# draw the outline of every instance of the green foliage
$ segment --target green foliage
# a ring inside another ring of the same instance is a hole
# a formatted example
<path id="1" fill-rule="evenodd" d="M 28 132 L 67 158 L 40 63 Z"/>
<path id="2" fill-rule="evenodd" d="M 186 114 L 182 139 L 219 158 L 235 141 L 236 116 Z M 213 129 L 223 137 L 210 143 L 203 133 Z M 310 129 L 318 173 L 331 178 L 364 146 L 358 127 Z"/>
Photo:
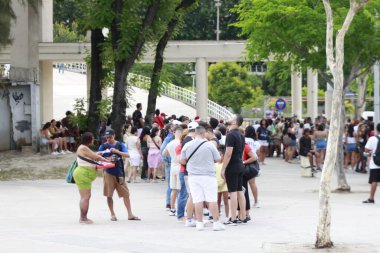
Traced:
<path id="1" fill-rule="evenodd" d="M 107 120 L 107 119 L 112 108 L 112 99 L 110 98 L 105 98 L 107 99 L 103 99 L 100 101 L 96 102 L 97 106 L 97 108 L 96 112 L 98 115 L 100 120 Z"/>
<path id="2" fill-rule="evenodd" d="M 355 111 L 355 106 L 350 102 L 352 101 L 346 100 L 345 99 L 344 104 L 345 110 L 347 115 L 353 115 L 353 114 Z"/>
<path id="3" fill-rule="evenodd" d="M 73 20 L 70 27 L 62 22 L 60 23 L 54 23 L 53 32 L 53 38 L 54 42 L 59 42 L 63 43 L 64 41 L 65 43 L 72 42 L 77 42 L 82 41 L 82 42 L 86 40 L 85 36 L 79 33 L 78 28 L 78 23 L 74 21 Z"/>
<path id="4" fill-rule="evenodd" d="M 325 91 L 321 89 L 318 89 L 318 97 L 324 97 L 325 95 Z M 305 86 L 303 87 L 302 88 L 302 95 L 303 97 L 307 97 L 307 87 Z"/>
<path id="5" fill-rule="evenodd" d="M 235 25 L 242 29 L 242 34 L 248 36 L 248 49 L 250 57 L 254 60 L 259 60 L 272 58 L 276 61 L 288 61 L 295 64 L 301 68 L 311 67 L 322 71 L 325 82 L 330 81 L 331 77 L 327 71 L 325 46 L 326 42 L 326 19 L 322 1 L 308 0 L 242 0 L 235 10 L 239 15 L 239 20 Z M 375 9 L 380 10 L 380 1 L 371 1 L 356 16 L 348 32 L 345 41 L 345 60 L 344 71 L 346 82 L 353 81 L 348 78 L 352 73 L 353 67 L 360 69 L 371 67 L 376 59 L 380 59 L 380 29 L 376 30 L 374 25 L 380 21 L 375 19 Z M 347 13 L 349 1 L 340 1 L 336 0 L 331 2 L 334 13 L 335 32 L 340 28 Z M 360 74 L 357 70 L 354 74 Z"/>
<path id="6" fill-rule="evenodd" d="M 62 23 L 70 27 L 71 27 L 73 23 L 78 23 L 78 19 L 79 20 L 83 18 L 83 14 L 81 11 L 80 6 L 78 6 L 78 2 L 82 2 L 81 1 L 73 0 L 54 0 L 53 3 L 54 14 L 53 19 L 54 24 L 56 23 L 60 24 Z M 83 36 L 85 33 L 85 29 L 84 30 L 83 27 L 79 28 Z"/>
<path id="7" fill-rule="evenodd" d="M 254 91 L 260 92 L 260 90 L 256 88 L 258 85 L 254 83 L 254 77 L 248 74 L 248 70 L 235 63 L 230 63 L 222 62 L 210 66 L 209 71 L 209 95 L 210 99 L 221 105 L 233 108 L 233 112 L 240 113 L 242 106 L 246 105 L 253 104 L 254 100 Z"/>
<path id="8" fill-rule="evenodd" d="M 86 98 L 77 98 L 79 99 L 75 99 L 75 104 L 73 105 L 73 109 L 74 113 L 70 116 L 70 120 L 69 118 L 71 124 L 79 126 L 79 129 L 82 130 L 86 129 L 87 125 L 88 116 L 87 107 L 87 103 L 85 99 Z"/>
<path id="9" fill-rule="evenodd" d="M 291 96 L 291 71 L 290 73 L 291 65 L 289 62 L 279 61 L 274 62 L 266 62 L 267 70 L 264 77 L 265 79 L 263 82 L 263 89 L 265 93 L 271 96 Z"/>
<path id="10" fill-rule="evenodd" d="M 161 81 L 172 83 L 178 86 L 183 87 L 192 88 L 192 77 L 185 74 L 187 72 L 191 72 L 193 69 L 193 64 L 181 63 L 166 63 L 163 66 L 161 77 Z M 149 77 L 151 77 L 152 73 L 153 64 L 135 64 L 130 72 L 137 74 Z"/>
<path id="11" fill-rule="evenodd" d="M 216 31 L 217 9 L 214 1 L 210 0 L 198 0 L 198 7 L 193 10 L 186 15 L 183 26 L 180 30 L 177 35 L 174 39 L 179 40 L 216 40 Z M 221 0 L 220 15 L 220 40 L 234 40 L 238 39 L 239 29 L 230 25 L 238 21 L 238 15 L 230 11 L 235 5 L 239 3 L 239 0 L 233 0 L 225 1 Z"/>

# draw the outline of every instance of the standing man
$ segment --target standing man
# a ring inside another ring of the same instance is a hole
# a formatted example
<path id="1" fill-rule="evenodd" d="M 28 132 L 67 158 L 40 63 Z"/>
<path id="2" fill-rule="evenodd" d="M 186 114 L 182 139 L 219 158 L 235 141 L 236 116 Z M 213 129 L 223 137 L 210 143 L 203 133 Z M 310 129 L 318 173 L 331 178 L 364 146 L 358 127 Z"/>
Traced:
<path id="1" fill-rule="evenodd" d="M 205 201 L 209 203 L 209 208 L 214 218 L 213 229 L 215 231 L 224 230 L 225 228 L 223 224 L 219 220 L 219 213 L 217 205 L 217 180 L 215 172 L 215 162 L 220 161 L 220 155 L 216 147 L 205 138 L 205 128 L 199 125 L 195 130 L 195 139 L 186 144 L 183 148 L 181 154 L 181 162 L 183 165 L 187 164 L 187 169 L 189 176 L 189 186 L 194 205 L 195 205 L 196 225 L 196 229 L 199 231 L 204 229 L 203 216 L 203 206 Z"/>
<path id="2" fill-rule="evenodd" d="M 240 133 L 239 128 L 243 122 L 243 117 L 240 115 L 235 115 L 231 120 L 226 123 L 229 132 L 226 137 L 226 149 L 223 161 L 222 169 L 221 174 L 222 178 L 226 180 L 229 194 L 230 192 L 231 210 L 231 218 L 224 224 L 229 225 L 236 225 L 241 222 L 247 223 L 247 219 L 245 211 L 246 210 L 245 203 L 245 199 L 243 190 L 242 186 L 243 182 L 243 177 L 244 165 L 242 160 L 245 143 L 245 137 Z M 239 220 L 236 217 L 238 202 L 240 207 Z"/>
<path id="3" fill-rule="evenodd" d="M 105 131 L 105 137 L 107 141 L 99 147 L 99 151 L 103 151 L 103 157 L 111 157 L 115 164 L 115 167 L 104 170 L 104 186 L 103 193 L 107 198 L 107 202 L 109 209 L 111 213 L 111 221 L 117 221 L 117 219 L 113 207 L 113 192 L 116 190 L 120 198 L 123 198 L 128 214 L 128 220 L 141 220 L 137 216 L 133 215 L 129 196 L 129 190 L 125 181 L 124 167 L 122 157 L 129 157 L 129 155 L 125 144 L 115 140 L 115 133 L 113 129 Z"/>
<path id="4" fill-rule="evenodd" d="M 143 128 L 144 128 L 144 120 L 141 112 L 142 110 L 142 104 L 137 102 L 136 109 L 132 115 L 133 125 L 138 128 L 138 136 L 140 136 Z"/>
<path id="5" fill-rule="evenodd" d="M 74 152 L 76 151 L 76 139 L 79 135 L 79 131 L 78 127 L 75 126 L 70 123 L 70 117 L 72 117 L 72 112 L 70 111 L 68 111 L 65 113 L 66 117 L 62 119 L 61 124 L 62 122 L 62 126 L 65 130 L 66 141 L 67 143 L 67 147 L 69 151 Z"/>
<path id="6" fill-rule="evenodd" d="M 380 154 L 380 123 L 378 123 L 376 127 L 377 133 L 378 134 L 369 138 L 365 147 L 365 151 L 370 154 L 370 160 L 369 165 L 370 173 L 369 180 L 369 184 L 371 184 L 370 195 L 370 197 L 366 200 L 362 202 L 365 203 L 375 203 L 374 198 L 377 187 L 378 182 L 380 182 L 380 165 L 378 162 Z M 375 161 L 375 156 L 377 157 Z"/>
<path id="7" fill-rule="evenodd" d="M 171 195 L 170 180 L 170 176 L 171 160 L 170 156 L 165 156 L 163 155 L 167 145 L 172 141 L 174 140 L 174 136 L 173 132 L 174 126 L 170 123 L 165 126 L 165 130 L 168 133 L 164 140 L 162 146 L 161 144 L 160 150 L 162 155 L 162 159 L 164 163 L 165 167 L 165 178 L 167 182 L 166 199 L 166 207 L 167 211 L 170 211 L 171 207 Z"/>

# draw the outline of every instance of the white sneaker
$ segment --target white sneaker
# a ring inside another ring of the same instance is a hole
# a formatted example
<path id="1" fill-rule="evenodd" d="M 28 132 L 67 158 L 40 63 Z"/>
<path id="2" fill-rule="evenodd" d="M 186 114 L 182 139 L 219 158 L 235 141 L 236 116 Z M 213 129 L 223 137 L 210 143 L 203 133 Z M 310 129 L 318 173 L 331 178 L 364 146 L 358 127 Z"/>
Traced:
<path id="1" fill-rule="evenodd" d="M 194 219 L 188 220 L 190 219 L 186 219 L 185 226 L 186 227 L 196 227 L 196 221 Z"/>
<path id="2" fill-rule="evenodd" d="M 54 155 L 59 155 L 60 153 L 55 151 L 50 154 Z"/>
<path id="3" fill-rule="evenodd" d="M 176 214 L 176 210 L 174 209 L 170 209 L 169 214 L 169 216 L 175 216 Z"/>
<path id="4" fill-rule="evenodd" d="M 225 230 L 225 226 L 219 221 L 215 222 L 213 224 L 213 230 L 216 231 L 220 231 Z"/>
<path id="5" fill-rule="evenodd" d="M 72 152 L 68 150 L 65 150 L 65 153 L 68 154 L 72 154 Z"/>
<path id="6" fill-rule="evenodd" d="M 204 226 L 203 222 L 200 222 L 196 221 L 196 227 L 197 231 L 203 231 L 204 230 Z"/>
<path id="7" fill-rule="evenodd" d="M 257 202 L 255 203 L 254 203 L 253 207 L 256 208 L 260 208 L 259 203 Z"/>

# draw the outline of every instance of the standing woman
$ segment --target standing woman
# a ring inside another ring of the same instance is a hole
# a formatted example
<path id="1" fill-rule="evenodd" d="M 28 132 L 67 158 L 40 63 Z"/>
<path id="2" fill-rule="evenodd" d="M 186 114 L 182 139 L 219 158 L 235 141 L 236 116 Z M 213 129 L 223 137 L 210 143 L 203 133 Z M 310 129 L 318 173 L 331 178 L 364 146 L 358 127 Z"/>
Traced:
<path id="1" fill-rule="evenodd" d="M 290 140 L 289 147 L 288 145 L 287 152 L 287 157 L 286 161 L 290 163 L 291 163 L 292 160 L 295 154 L 297 145 L 296 135 L 296 131 L 295 124 L 292 122 L 291 122 L 289 127 L 287 130 L 287 135 L 289 136 Z"/>
<path id="2" fill-rule="evenodd" d="M 147 143 L 149 148 L 148 157 L 148 180 L 150 180 L 150 176 L 152 173 L 154 182 L 157 182 L 156 176 L 157 170 L 161 165 L 162 161 L 162 158 L 160 150 L 161 144 L 162 146 L 162 141 L 160 137 L 160 131 L 158 127 L 154 127 L 151 131 L 150 138 L 147 139 Z"/>
<path id="3" fill-rule="evenodd" d="M 347 130 L 345 140 L 344 142 L 346 149 L 345 148 L 346 153 L 344 165 L 345 170 L 346 169 L 349 168 L 348 167 L 349 162 L 353 170 L 356 164 L 356 160 L 357 142 L 357 135 L 354 131 L 354 126 L 351 124 L 349 124 Z"/>
<path id="4" fill-rule="evenodd" d="M 143 164 L 141 172 L 141 179 L 144 180 L 149 179 L 148 177 L 147 179 L 148 163 L 148 156 L 149 148 L 147 142 L 149 137 L 150 131 L 149 127 L 144 127 L 140 136 L 141 150 L 142 152 Z"/>
<path id="5" fill-rule="evenodd" d="M 315 147 L 316 151 L 320 154 L 320 162 L 321 164 L 325 162 L 324 161 L 326 153 L 327 143 L 328 131 L 325 130 L 325 128 L 324 124 L 321 124 L 317 125 L 317 130 L 314 132 L 313 137 L 313 138 L 315 142 Z"/>
<path id="6" fill-rule="evenodd" d="M 127 147 L 128 138 L 131 136 L 131 128 L 132 128 L 131 124 L 127 123 L 126 123 L 123 130 L 123 141 Z M 129 160 L 130 158 L 125 157 L 124 160 L 124 167 L 125 175 L 129 175 L 130 174 L 129 167 Z M 128 150 L 129 152 L 129 149 Z M 128 178 L 129 180 L 129 177 Z"/>
<path id="7" fill-rule="evenodd" d="M 260 122 L 260 126 L 257 130 L 257 138 L 260 144 L 260 155 L 259 157 L 262 165 L 264 165 L 264 161 L 268 151 L 268 145 L 269 131 L 267 128 L 267 121 L 264 119 L 263 118 Z"/>
<path id="8" fill-rule="evenodd" d="M 82 224 L 92 224 L 93 221 L 87 218 L 87 215 L 89 207 L 89 202 L 91 195 L 91 183 L 95 180 L 96 176 L 96 165 L 87 160 L 98 161 L 108 161 L 108 160 L 94 152 L 88 147 L 93 144 L 94 139 L 92 133 L 87 132 L 82 135 L 81 141 L 81 145 L 77 148 L 77 166 L 73 174 L 74 179 L 79 191 L 81 199 L 80 200 L 80 217 L 79 222 Z"/>
<path id="9" fill-rule="evenodd" d="M 249 153 L 249 150 L 244 149 L 243 156 L 243 161 L 248 159 L 249 156 L 250 158 L 249 163 L 260 160 L 259 159 L 258 152 L 260 149 L 260 145 L 258 141 L 256 141 L 256 135 L 255 130 L 253 126 L 247 126 L 245 130 L 245 142 L 251 149 L 252 154 Z M 257 186 L 255 182 L 255 177 L 252 178 L 248 180 L 248 181 L 252 194 L 254 198 L 254 206 L 255 208 L 259 208 L 258 199 L 258 193 Z M 247 217 L 250 218 L 249 215 L 249 207 L 246 207 L 248 212 L 247 213 Z M 252 155 L 253 153 L 253 160 L 251 160 Z"/>
<path id="10" fill-rule="evenodd" d="M 128 183 L 132 182 L 136 180 L 136 174 L 138 170 L 140 165 L 140 161 L 143 156 L 142 156 L 140 140 L 138 136 L 138 131 L 137 127 L 133 127 L 131 130 L 131 137 L 130 135 L 126 142 L 127 146 L 128 152 L 130 156 L 129 159 L 132 169 L 129 173 L 128 178 Z"/>

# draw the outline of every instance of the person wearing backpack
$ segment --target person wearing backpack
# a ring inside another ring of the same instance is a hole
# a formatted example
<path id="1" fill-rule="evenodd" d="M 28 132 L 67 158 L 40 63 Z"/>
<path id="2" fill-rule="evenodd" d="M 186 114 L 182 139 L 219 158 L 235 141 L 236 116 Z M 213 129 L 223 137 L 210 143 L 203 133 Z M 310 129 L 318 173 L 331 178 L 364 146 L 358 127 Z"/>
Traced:
<path id="1" fill-rule="evenodd" d="M 128 151 L 124 143 L 115 140 L 115 134 L 114 130 L 110 129 L 105 132 L 105 137 L 107 141 L 99 147 L 99 151 L 103 152 L 102 156 L 106 158 L 107 157 L 111 157 L 111 161 L 115 163 L 115 167 L 104 170 L 104 184 L 103 193 L 106 198 L 107 196 L 107 202 L 109 209 L 111 213 L 111 221 L 117 221 L 117 219 L 113 207 L 113 192 L 116 190 L 120 198 L 123 198 L 128 214 L 128 220 L 140 220 L 137 216 L 133 215 L 131 207 L 129 190 L 125 181 L 125 175 L 124 170 L 123 157 L 129 157 Z"/>
<path id="2" fill-rule="evenodd" d="M 378 182 L 380 182 L 380 123 L 378 123 L 376 127 L 377 133 L 377 135 L 375 135 L 369 138 L 365 147 L 365 151 L 370 154 L 369 161 L 369 167 L 370 171 L 369 180 L 369 184 L 371 184 L 370 195 L 370 197 L 366 200 L 362 202 L 365 203 L 375 203 L 374 198 L 377 187 Z"/>

